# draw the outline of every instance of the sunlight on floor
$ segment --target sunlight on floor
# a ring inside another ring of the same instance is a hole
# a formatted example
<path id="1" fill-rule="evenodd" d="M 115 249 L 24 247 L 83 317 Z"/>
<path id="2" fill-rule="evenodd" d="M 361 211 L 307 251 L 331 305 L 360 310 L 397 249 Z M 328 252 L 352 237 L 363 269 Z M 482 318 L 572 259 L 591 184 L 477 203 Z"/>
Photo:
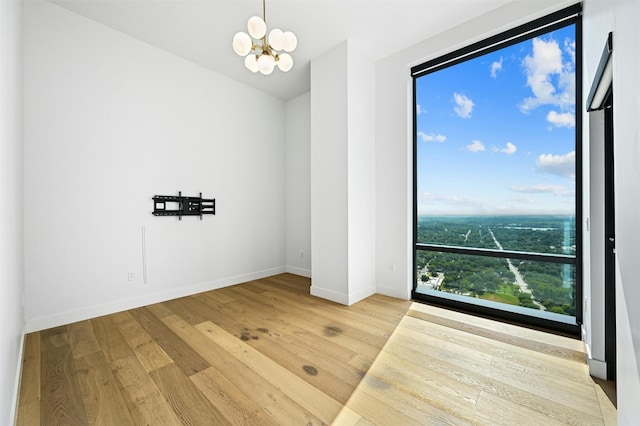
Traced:
<path id="1" fill-rule="evenodd" d="M 396 424 L 522 424 L 557 424 L 568 423 L 616 425 L 616 408 L 609 398 L 616 393 L 610 382 L 599 383 L 589 376 L 581 341 L 462 314 L 414 302 L 336 419 L 333 425 Z"/>

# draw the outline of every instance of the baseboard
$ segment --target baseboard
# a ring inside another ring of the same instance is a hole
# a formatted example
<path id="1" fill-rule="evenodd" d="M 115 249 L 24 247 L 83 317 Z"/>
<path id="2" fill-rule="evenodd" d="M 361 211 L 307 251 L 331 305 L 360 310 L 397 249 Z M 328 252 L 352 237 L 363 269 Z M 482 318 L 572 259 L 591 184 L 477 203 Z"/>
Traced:
<path id="1" fill-rule="evenodd" d="M 589 369 L 589 373 L 591 376 L 607 380 L 607 365 L 606 361 L 597 360 L 592 358 L 590 346 L 585 343 L 586 361 Z"/>
<path id="2" fill-rule="evenodd" d="M 349 305 L 349 298 L 347 294 L 345 294 L 322 288 L 313 285 L 312 281 L 310 292 L 311 295 L 332 301 L 341 304 L 345 305 Z"/>
<path id="3" fill-rule="evenodd" d="M 196 284 L 134 298 L 101 305 L 97 305 L 48 316 L 35 318 L 27 320 L 25 324 L 25 333 L 33 332 L 102 316 L 161 302 L 221 288 L 271 276 L 286 272 L 286 267 L 283 266 L 250 273 Z"/>
<path id="4" fill-rule="evenodd" d="M 606 362 L 593 359 L 588 359 L 587 362 L 589 369 L 589 374 L 594 377 L 601 378 L 599 379 L 607 380 L 607 364 Z"/>
<path id="5" fill-rule="evenodd" d="M 296 275 L 302 276 L 307 278 L 311 278 L 311 270 L 307 269 L 300 268 L 293 266 L 286 266 L 286 272 L 289 273 Z"/>
<path id="6" fill-rule="evenodd" d="M 24 348 L 26 332 L 22 331 L 21 340 L 19 346 L 19 351 L 17 360 L 16 373 L 12 398 L 11 410 L 9 418 L 10 424 L 14 425 L 16 424 L 20 390 L 21 382 L 21 377 L 24 353 Z"/>
<path id="7" fill-rule="evenodd" d="M 349 300 L 349 305 L 352 305 L 362 300 L 375 294 L 376 294 L 376 289 L 374 288 L 372 289 L 364 289 L 358 292 L 352 293 L 350 293 L 348 298 Z"/>
<path id="8" fill-rule="evenodd" d="M 341 293 L 326 289 L 315 286 L 314 287 L 312 282 L 310 294 L 314 296 L 322 298 L 338 303 L 348 306 L 352 305 L 372 295 L 376 294 L 375 289 L 365 289 L 353 294 L 347 294 Z"/>
<path id="9" fill-rule="evenodd" d="M 406 291 L 400 290 L 396 287 L 390 287 L 378 285 L 376 288 L 376 293 L 379 294 L 399 299 L 404 300 L 411 300 L 411 293 L 409 289 L 406 289 Z"/>

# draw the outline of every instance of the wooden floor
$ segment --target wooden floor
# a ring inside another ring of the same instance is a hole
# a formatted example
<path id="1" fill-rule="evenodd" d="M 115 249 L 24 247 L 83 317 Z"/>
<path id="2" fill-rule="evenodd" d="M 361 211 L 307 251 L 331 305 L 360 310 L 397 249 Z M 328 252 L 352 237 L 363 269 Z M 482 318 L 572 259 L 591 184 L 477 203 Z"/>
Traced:
<path id="1" fill-rule="evenodd" d="M 615 424 L 616 412 L 601 386 L 589 377 L 581 342 L 427 306 L 376 295 L 347 308 L 309 295 L 309 279 L 285 274 L 26 335 L 17 425 L 167 425 L 280 424 L 287 425 L 336 424 L 340 425 L 467 424 L 549 425 L 554 424 Z"/>

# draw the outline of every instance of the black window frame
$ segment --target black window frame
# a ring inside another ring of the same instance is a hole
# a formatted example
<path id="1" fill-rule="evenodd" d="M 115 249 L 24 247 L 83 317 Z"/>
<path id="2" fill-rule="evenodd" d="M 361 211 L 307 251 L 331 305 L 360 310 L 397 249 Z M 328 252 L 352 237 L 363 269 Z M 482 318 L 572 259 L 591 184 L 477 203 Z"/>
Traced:
<path id="1" fill-rule="evenodd" d="M 583 235 L 582 231 L 583 215 L 583 178 L 582 161 L 583 157 L 582 132 L 583 115 L 581 109 L 583 96 L 582 89 L 582 4 L 578 3 L 571 6 L 490 37 L 411 68 L 413 95 L 413 269 L 412 299 L 484 316 L 496 318 L 504 321 L 543 329 L 577 337 L 581 336 L 581 325 L 583 321 Z M 575 23 L 576 41 L 576 120 L 575 135 L 576 165 L 575 230 L 576 251 L 575 256 L 497 250 L 418 243 L 418 225 L 417 150 L 418 146 L 417 129 L 417 105 L 416 82 L 417 78 L 425 74 L 437 71 L 538 36 Z M 575 323 L 556 321 L 550 319 L 522 314 L 508 310 L 503 310 L 417 292 L 417 253 L 421 250 L 461 254 L 568 264 L 575 265 Z"/>

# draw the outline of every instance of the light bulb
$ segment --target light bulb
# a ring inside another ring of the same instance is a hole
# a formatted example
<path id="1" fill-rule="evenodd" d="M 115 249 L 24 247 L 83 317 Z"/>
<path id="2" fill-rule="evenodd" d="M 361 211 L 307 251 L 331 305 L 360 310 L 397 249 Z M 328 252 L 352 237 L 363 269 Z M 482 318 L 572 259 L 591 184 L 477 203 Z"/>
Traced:
<path id="1" fill-rule="evenodd" d="M 283 33 L 284 39 L 284 50 L 287 52 L 292 52 L 297 46 L 297 37 L 292 32 L 288 31 L 287 31 Z"/>
<path id="2" fill-rule="evenodd" d="M 250 71 L 254 73 L 258 72 L 258 68 L 257 59 L 255 54 L 250 54 L 246 56 L 245 61 L 245 65 Z"/>
<path id="3" fill-rule="evenodd" d="M 266 25 L 263 19 L 257 16 L 254 16 L 248 19 L 247 25 L 248 31 L 251 36 L 255 39 L 261 39 L 265 36 L 266 32 Z"/>
<path id="4" fill-rule="evenodd" d="M 264 54 L 259 56 L 257 61 L 257 65 L 260 73 L 264 75 L 268 75 L 272 73 L 274 69 L 275 65 L 275 59 L 270 55 Z"/>
<path id="5" fill-rule="evenodd" d="M 279 55 L 278 54 L 279 58 L 277 64 L 278 68 L 283 72 L 287 72 L 291 69 L 293 65 L 293 61 L 292 57 L 288 54 L 287 53 L 283 53 Z"/>
<path id="6" fill-rule="evenodd" d="M 241 56 L 246 56 L 250 52 L 252 45 L 251 39 L 248 34 L 242 32 L 238 32 L 234 36 L 232 45 L 234 52 Z"/>
<path id="7" fill-rule="evenodd" d="M 269 44 L 273 49 L 278 50 L 278 51 L 283 49 L 285 41 L 284 34 L 281 30 L 276 28 L 272 30 L 269 34 L 268 40 Z"/>

